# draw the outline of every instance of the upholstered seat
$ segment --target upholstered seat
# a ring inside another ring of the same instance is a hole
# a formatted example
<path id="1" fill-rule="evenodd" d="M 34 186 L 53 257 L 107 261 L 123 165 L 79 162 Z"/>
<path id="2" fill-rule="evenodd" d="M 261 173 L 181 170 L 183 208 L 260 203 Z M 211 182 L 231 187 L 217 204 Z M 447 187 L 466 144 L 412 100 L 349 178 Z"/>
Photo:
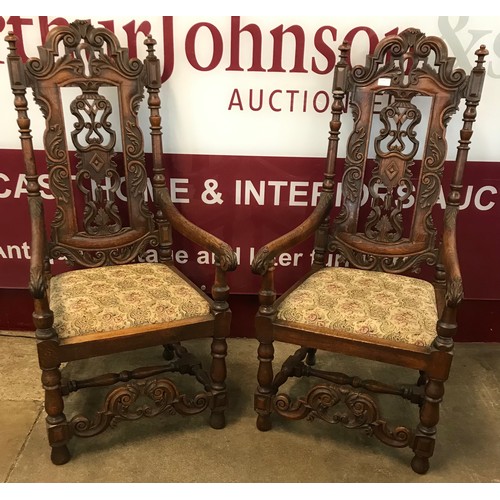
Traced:
<path id="1" fill-rule="evenodd" d="M 163 264 L 142 263 L 127 265 L 84 269 L 64 273 L 53 277 L 50 282 L 50 306 L 54 314 L 54 327 L 61 339 L 80 335 L 169 322 L 210 314 L 210 306 L 206 299 L 190 285 L 172 268 Z"/>
<path id="2" fill-rule="evenodd" d="M 435 337 L 436 323 L 438 319 L 434 288 L 430 283 L 419 279 L 398 275 L 347 268 L 332 267 L 323 269 L 312 275 L 281 302 L 277 309 L 277 320 L 304 324 L 310 327 L 321 327 L 356 335 L 369 336 L 421 346 L 429 346 Z"/>

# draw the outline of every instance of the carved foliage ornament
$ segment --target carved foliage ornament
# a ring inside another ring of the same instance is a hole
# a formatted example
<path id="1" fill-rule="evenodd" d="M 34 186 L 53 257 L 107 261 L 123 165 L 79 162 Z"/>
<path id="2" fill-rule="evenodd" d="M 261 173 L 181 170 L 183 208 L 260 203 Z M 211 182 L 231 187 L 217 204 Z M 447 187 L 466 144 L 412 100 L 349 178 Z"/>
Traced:
<path id="1" fill-rule="evenodd" d="M 26 73 L 32 87 L 35 99 L 47 120 L 44 139 L 50 184 L 57 203 L 55 216 L 52 225 L 55 241 L 67 241 L 69 235 L 76 235 L 81 228 L 87 236 L 109 236 L 120 235 L 125 228 L 116 200 L 116 194 L 125 176 L 131 226 L 142 234 L 154 227 L 153 217 L 144 199 L 144 194 L 147 187 L 142 134 L 137 124 L 138 107 L 144 96 L 145 70 L 144 64 L 137 58 L 129 59 L 127 48 L 121 48 L 114 34 L 103 28 L 94 28 L 89 21 L 76 21 L 67 26 L 58 27 L 50 31 L 43 47 L 39 47 L 39 58 L 29 59 L 26 64 Z M 68 161 L 68 151 L 64 129 L 64 115 L 53 96 L 65 85 L 80 88 L 81 92 L 70 104 L 70 111 L 76 118 L 71 135 L 77 158 L 75 186 L 83 193 L 84 199 L 83 215 L 81 225 L 77 221 L 77 215 L 73 208 L 72 169 Z M 115 155 L 116 135 L 109 118 L 112 112 L 111 102 L 100 92 L 101 85 L 117 87 L 123 133 L 122 140 L 125 172 L 120 175 L 117 165 L 113 160 Z M 73 253 L 76 260 L 101 261 L 104 256 L 90 255 L 83 259 L 70 250 L 64 253 Z"/>
<path id="2" fill-rule="evenodd" d="M 447 46 L 441 38 L 432 36 L 425 37 L 425 34 L 414 28 L 409 28 L 398 35 L 390 36 L 377 46 L 376 50 L 372 55 L 368 55 L 364 66 L 355 66 L 352 70 L 351 78 L 354 83 L 360 85 L 365 85 L 373 82 L 383 75 L 391 78 L 391 85 L 398 86 L 404 86 L 415 85 L 420 77 L 427 76 L 439 82 L 451 89 L 466 90 L 467 78 L 465 71 L 461 69 L 454 69 L 455 58 L 448 56 Z M 434 61 L 430 63 L 433 56 Z"/>
<path id="3" fill-rule="evenodd" d="M 37 78 L 43 78 L 56 70 L 69 69 L 77 75 L 90 77 L 99 75 L 100 69 L 104 66 L 113 68 L 127 78 L 133 78 L 139 76 L 143 70 L 143 63 L 137 58 L 130 59 L 128 55 L 128 49 L 120 47 L 118 40 L 115 35 L 104 28 L 95 28 L 87 21 L 75 21 L 68 26 L 49 31 L 47 39 L 43 47 L 39 47 L 39 58 L 29 59 L 26 65 L 28 72 Z"/>
<path id="4" fill-rule="evenodd" d="M 154 417 L 162 413 L 173 414 L 178 413 L 182 415 L 192 415 L 204 411 L 208 406 L 211 397 L 209 393 L 201 392 L 190 398 L 179 393 L 173 382 L 168 379 L 154 379 L 143 382 L 134 382 L 117 387 L 108 394 L 104 403 L 103 409 L 98 412 L 93 420 L 81 415 L 76 416 L 71 419 L 70 424 L 74 435 L 82 437 L 88 437 L 96 435 L 104 431 L 109 427 L 114 427 L 122 420 L 135 420 L 145 417 Z"/>
<path id="5" fill-rule="evenodd" d="M 366 57 L 366 66 L 356 66 L 349 73 L 345 90 L 350 92 L 354 126 L 348 142 L 342 187 L 343 203 L 334 225 L 335 231 L 330 238 L 330 249 L 340 251 L 348 260 L 364 269 L 376 269 L 397 272 L 406 270 L 410 261 L 415 265 L 424 261 L 435 262 L 434 249 L 435 230 L 431 214 L 432 208 L 438 199 L 447 148 L 445 137 L 446 124 L 456 109 L 461 95 L 467 87 L 468 78 L 462 69 L 453 70 L 455 59 L 448 56 L 444 41 L 435 37 L 427 37 L 418 30 L 411 28 L 398 35 L 390 36 L 379 44 L 375 53 Z M 416 129 L 423 119 L 418 100 L 431 99 L 427 127 L 418 140 Z M 411 195 L 415 196 L 412 221 L 408 237 L 403 234 L 405 212 L 403 207 Z M 393 244 L 408 248 L 408 255 L 389 260 L 378 256 Z M 364 222 L 360 221 L 363 182 L 366 182 L 371 201 L 370 210 Z M 371 125 L 375 112 L 375 104 L 379 95 L 387 96 L 387 102 L 379 111 L 381 127 L 378 131 Z M 417 163 L 419 150 L 422 157 L 418 189 L 413 182 L 412 168 Z M 368 164 L 369 142 L 372 129 L 375 133 L 373 139 L 375 154 L 373 167 Z M 337 235 L 348 233 L 354 236 L 347 245 Z"/>
<path id="6" fill-rule="evenodd" d="M 147 247 L 157 247 L 159 243 L 157 232 L 153 232 L 131 244 L 122 247 L 103 249 L 92 251 L 86 251 L 61 244 L 51 244 L 49 248 L 50 252 L 50 257 L 54 259 L 63 258 L 67 260 L 70 264 L 76 263 L 88 267 L 97 267 L 114 264 L 119 265 L 128 263 L 138 256 L 142 254 Z"/>
<path id="7" fill-rule="evenodd" d="M 347 261 L 352 262 L 358 269 L 397 273 L 411 271 L 418 274 L 422 263 L 431 266 L 436 264 L 438 260 L 438 253 L 437 249 L 429 250 L 415 255 L 391 257 L 375 255 L 363 252 L 359 252 L 353 249 L 339 241 L 332 239 L 328 246 L 329 252 L 339 252 L 339 263 L 343 264 Z"/>
<path id="8" fill-rule="evenodd" d="M 393 102 L 381 110 L 380 115 L 383 127 L 375 140 L 376 162 L 368 187 L 372 200 L 372 209 L 367 219 L 365 230 L 366 236 L 370 239 L 387 242 L 395 242 L 401 240 L 403 229 L 402 205 L 412 193 L 413 187 L 410 168 L 419 145 L 414 129 L 421 119 L 421 113 L 411 101 L 416 92 L 389 90 L 388 93 Z M 380 192 L 380 187 L 387 192 Z"/>
<path id="9" fill-rule="evenodd" d="M 393 430 L 389 428 L 386 422 L 380 419 L 376 403 L 368 394 L 353 391 L 346 386 L 330 385 L 317 385 L 311 389 L 307 395 L 294 401 L 286 394 L 279 394 L 274 397 L 273 404 L 275 411 L 285 417 L 296 419 L 306 418 L 311 421 L 318 418 L 332 424 L 340 424 L 347 428 L 354 429 L 362 429 L 369 435 L 373 435 L 386 444 L 396 447 L 404 447 L 409 445 L 412 439 L 412 434 L 410 430 L 404 427 L 398 427 Z M 335 408 L 341 404 L 345 407 L 344 411 Z"/>
<path id="10" fill-rule="evenodd" d="M 76 156 L 80 160 L 76 167 L 77 171 L 76 184 L 85 197 L 85 204 L 83 222 L 84 230 L 90 235 L 97 235 L 116 234 L 122 229 L 122 223 L 118 208 L 115 202 L 115 194 L 120 185 L 120 176 L 113 160 L 116 135 L 108 119 L 112 111 L 110 102 L 96 91 L 84 91 L 82 95 L 77 96 L 70 105 L 71 112 L 78 120 L 74 125 L 74 129 L 71 134 L 73 143 L 77 150 Z M 109 186 L 102 186 L 107 177 Z"/>

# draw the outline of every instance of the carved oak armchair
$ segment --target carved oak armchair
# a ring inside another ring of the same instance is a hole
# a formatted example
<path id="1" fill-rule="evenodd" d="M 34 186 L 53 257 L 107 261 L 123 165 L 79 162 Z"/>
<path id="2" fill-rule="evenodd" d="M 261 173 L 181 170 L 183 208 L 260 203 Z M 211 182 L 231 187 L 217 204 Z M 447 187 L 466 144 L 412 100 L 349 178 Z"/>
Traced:
<path id="1" fill-rule="evenodd" d="M 260 307 L 256 319 L 259 367 L 255 406 L 258 428 L 264 432 L 272 428 L 271 415 L 275 413 L 290 419 L 317 418 L 349 428 L 361 428 L 386 444 L 396 447 L 410 447 L 415 454 L 410 466 L 419 474 L 427 472 L 434 447 L 439 411 L 453 356 L 453 336 L 457 329 L 457 309 L 463 294 L 456 242 L 456 222 L 461 196 L 461 183 L 484 78 L 485 46 L 476 51 L 477 63 L 469 75 L 456 67 L 442 39 L 425 35 L 416 29 L 408 29 L 400 34 L 384 38 L 363 66 L 349 67 L 350 46 L 345 42 L 340 47 L 340 57 L 334 73 L 331 129 L 322 191 L 318 205 L 307 219 L 295 229 L 261 248 L 252 264 L 253 271 L 261 275 Z M 399 385 L 313 368 L 317 348 L 418 370 L 420 376 L 410 385 Z M 314 257 L 311 271 L 277 300 L 274 282 L 274 258 L 314 234 Z M 420 406 L 419 421 L 414 430 L 403 426 L 392 427 L 382 417 L 373 393 L 396 395 Z M 330 225 L 334 180 L 344 99 L 348 95 L 354 123 L 347 142 L 342 184 L 341 210 Z M 463 99 L 466 103 L 455 162 L 447 162 L 446 127 Z M 317 377 L 324 382 L 314 386 L 304 397 L 294 398 L 284 385 L 290 377 Z M 273 377 L 273 363 L 275 340 L 300 346 Z M 432 221 L 441 186 L 446 194 L 446 205 L 442 230 Z M 435 268 L 433 282 L 407 275 L 423 265 Z M 328 252 L 337 253 L 346 267 L 324 267 Z M 363 191 L 370 201 L 364 206 Z"/>
<path id="2" fill-rule="evenodd" d="M 51 30 L 43 46 L 39 47 L 39 57 L 23 62 L 16 49 L 16 38 L 11 32 L 6 38 L 9 47 L 8 64 L 25 164 L 32 230 L 30 287 L 34 300 L 34 322 L 45 398 L 46 418 L 52 463 L 60 465 L 70 460 L 68 442 L 72 436 L 93 437 L 120 420 L 177 412 L 183 415 L 196 414 L 209 408 L 211 427 L 224 428 L 226 403 L 225 360 L 231 315 L 227 300 L 229 291 L 225 273 L 236 268 L 236 256 L 228 245 L 185 219 L 172 204 L 167 187 L 162 155 L 160 104 L 160 65 L 154 51 L 155 41 L 149 36 L 145 41 L 147 56 L 144 61 L 129 56 L 112 32 L 103 28 L 95 28 L 87 21 L 77 20 L 69 25 Z M 154 365 L 77 380 L 62 379 L 60 363 L 162 345 L 165 363 L 154 360 Z M 216 255 L 215 278 L 211 298 L 203 293 L 175 267 L 172 257 L 172 228 Z M 46 121 L 43 138 L 50 188 L 55 200 L 55 209 L 49 235 L 47 231 L 28 114 L 26 88 L 30 87 Z M 94 417 L 82 413 L 68 419 L 64 412 L 64 399 L 77 389 L 111 386 L 102 408 Z M 153 207 L 146 202 L 147 176 L 143 136 L 137 116 L 147 89 L 152 153 Z M 212 336 L 210 370 L 206 372 L 180 341 Z M 180 393 L 172 379 L 160 375 L 171 372 L 193 375 L 200 384 L 200 391 L 192 396 Z M 62 257 L 76 268 L 51 276 L 50 260 Z M 157 249 L 159 263 L 140 263 L 136 259 L 151 246 Z M 78 94 L 71 101 L 65 118 L 63 88 Z M 122 181 L 126 187 L 126 205 L 116 195 Z M 114 90 L 118 106 L 115 111 L 107 95 Z M 114 128 L 112 120 L 116 115 L 118 125 Z M 71 137 L 74 152 L 67 146 Z"/>

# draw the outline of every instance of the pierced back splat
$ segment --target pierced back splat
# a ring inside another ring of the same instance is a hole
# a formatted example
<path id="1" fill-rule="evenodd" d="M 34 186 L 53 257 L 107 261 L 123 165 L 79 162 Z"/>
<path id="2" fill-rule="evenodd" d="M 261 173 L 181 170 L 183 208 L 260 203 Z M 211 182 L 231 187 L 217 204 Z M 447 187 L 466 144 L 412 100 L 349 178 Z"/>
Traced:
<path id="1" fill-rule="evenodd" d="M 83 226 L 86 233 L 90 235 L 98 235 L 117 234 L 122 228 L 122 223 L 118 208 L 115 202 L 115 194 L 120 186 L 120 175 L 113 160 L 116 135 L 107 119 L 111 112 L 111 105 L 105 97 L 95 92 L 91 91 L 78 96 L 71 104 L 71 112 L 78 119 L 71 134 L 77 152 L 76 156 L 80 160 L 76 167 L 77 171 L 76 180 L 77 186 L 85 196 L 85 204 Z M 109 189 L 104 189 L 102 184 L 107 179 L 111 180 Z M 104 135 L 109 136 L 106 141 Z"/>
<path id="2" fill-rule="evenodd" d="M 129 58 L 127 49 L 121 48 L 117 39 L 112 33 L 102 28 L 93 28 L 88 21 L 77 21 L 67 26 L 51 30 L 44 45 L 39 48 L 39 58 L 30 59 L 25 63 L 26 84 L 32 87 L 35 100 L 39 105 L 46 120 L 44 139 L 50 187 L 56 201 L 56 210 L 52 225 L 52 240 L 49 246 L 51 257 L 64 256 L 70 260 L 86 266 L 127 263 L 132 260 L 148 246 L 158 244 L 159 236 L 153 216 L 145 202 L 147 183 L 142 132 L 139 127 L 137 114 L 148 81 L 149 65 L 158 65 L 151 45 L 146 62 Z M 79 93 L 72 101 L 66 114 L 62 94 L 64 87 L 77 88 Z M 65 128 L 72 126 L 70 138 L 75 149 L 76 165 L 72 169 Z M 119 206 L 116 194 L 121 185 L 123 177 L 128 208 Z M 116 88 L 118 106 L 115 111 L 103 88 Z M 119 116 L 120 131 L 114 130 L 110 118 L 114 110 Z M 117 162 L 117 137 L 121 137 L 123 154 Z M 79 207 L 78 195 L 84 198 Z M 73 123 L 68 123 L 72 116 L 77 120 Z"/>
<path id="3" fill-rule="evenodd" d="M 377 46 L 375 53 L 367 56 L 365 65 L 347 69 L 347 57 L 350 47 L 345 43 L 341 49 L 340 71 L 334 82 L 334 91 L 349 92 L 350 104 L 354 119 L 354 127 L 348 142 L 342 188 L 343 204 L 330 235 L 329 249 L 340 253 L 357 268 L 401 272 L 418 267 L 420 263 L 436 264 L 437 258 L 436 232 L 432 218 L 432 209 L 438 199 L 447 151 L 446 126 L 467 91 L 468 78 L 463 70 L 453 68 L 454 58 L 448 57 L 446 46 L 440 38 L 426 36 L 418 30 L 410 28 L 399 35 L 390 36 Z M 360 209 L 364 182 L 369 192 L 369 209 L 366 217 Z M 378 116 L 379 126 L 374 120 L 376 103 L 380 96 L 386 97 Z M 416 197 L 413 211 L 404 211 L 403 206 L 412 193 Z M 420 103 L 424 98 L 431 102 L 428 113 L 422 112 Z M 375 153 L 373 161 L 369 159 L 370 139 Z"/>

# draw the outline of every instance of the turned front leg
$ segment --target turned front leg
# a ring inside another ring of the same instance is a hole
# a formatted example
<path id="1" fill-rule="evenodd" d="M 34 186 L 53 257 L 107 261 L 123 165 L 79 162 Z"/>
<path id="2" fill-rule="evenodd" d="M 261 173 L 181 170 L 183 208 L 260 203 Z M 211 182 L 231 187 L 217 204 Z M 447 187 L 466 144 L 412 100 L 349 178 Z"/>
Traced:
<path id="1" fill-rule="evenodd" d="M 272 403 L 273 389 L 272 385 L 273 379 L 273 373 L 272 362 L 274 358 L 274 347 L 272 342 L 268 343 L 260 342 L 258 349 L 258 355 L 259 365 L 257 377 L 259 385 L 256 392 L 254 401 L 255 409 L 258 415 L 257 420 L 257 428 L 262 431 L 266 431 L 272 428 L 271 416 L 272 410 Z"/>
<path id="2" fill-rule="evenodd" d="M 61 389 L 61 374 L 58 366 L 48 369 L 42 369 L 42 384 L 45 391 L 45 401 L 46 421 L 48 437 L 51 448 L 51 460 L 56 465 L 62 465 L 68 462 L 71 457 L 67 446 L 70 436 L 69 427 L 64 412 L 64 404 Z"/>
<path id="3" fill-rule="evenodd" d="M 227 371 L 225 360 L 227 353 L 227 343 L 225 338 L 214 338 L 211 347 L 212 360 L 211 369 L 212 391 L 212 410 L 210 418 L 210 424 L 212 428 L 221 429 L 225 427 L 225 411 L 227 404 L 227 397 L 225 379 L 226 381 Z"/>
<path id="4" fill-rule="evenodd" d="M 51 447 L 51 461 L 58 466 L 66 463 L 71 459 L 67 444 L 71 436 L 70 429 L 64 411 L 64 404 L 61 386 L 61 379 L 60 364 L 57 353 L 58 345 L 58 338 L 53 326 L 53 314 L 48 305 L 46 297 L 39 299 L 35 299 L 35 310 L 33 314 L 33 319 L 36 329 L 37 347 L 40 367 L 42 371 L 41 381 L 45 394 L 45 402 L 46 420 L 49 443 Z"/>
<path id="5" fill-rule="evenodd" d="M 254 408 L 258 415 L 257 420 L 257 428 L 262 431 L 266 431 L 272 428 L 271 416 L 272 410 L 272 397 L 274 396 L 273 383 L 273 371 L 272 362 L 274 358 L 273 333 L 272 319 L 274 315 L 274 309 L 273 305 L 276 298 L 274 286 L 274 263 L 271 263 L 264 276 L 259 294 L 259 298 L 260 306 L 258 315 L 256 319 L 256 336 L 259 341 L 258 354 L 259 365 L 257 377 L 258 381 L 258 387 L 255 394 L 254 401 Z"/>
<path id="6" fill-rule="evenodd" d="M 227 352 L 227 344 L 226 339 L 230 334 L 231 312 L 227 301 L 229 294 L 229 286 L 227 285 L 225 272 L 221 268 L 219 258 L 216 258 L 216 275 L 214 284 L 212 288 L 212 296 L 214 300 L 215 320 L 215 332 L 211 346 L 212 361 L 210 374 L 212 395 L 210 423 L 211 427 L 217 429 L 221 429 L 225 427 L 225 411 L 227 404 L 227 394 L 225 381 L 227 374 L 226 360 Z"/>
<path id="7" fill-rule="evenodd" d="M 444 393 L 444 385 L 443 381 L 430 378 L 425 387 L 425 398 L 423 404 L 420 409 L 420 422 L 418 426 L 414 440 L 413 448 L 415 455 L 411 463 L 412 469 L 419 474 L 425 474 L 429 468 L 429 460 L 434 451 L 436 431 L 436 426 L 439 421 L 439 406 L 442 401 Z"/>

